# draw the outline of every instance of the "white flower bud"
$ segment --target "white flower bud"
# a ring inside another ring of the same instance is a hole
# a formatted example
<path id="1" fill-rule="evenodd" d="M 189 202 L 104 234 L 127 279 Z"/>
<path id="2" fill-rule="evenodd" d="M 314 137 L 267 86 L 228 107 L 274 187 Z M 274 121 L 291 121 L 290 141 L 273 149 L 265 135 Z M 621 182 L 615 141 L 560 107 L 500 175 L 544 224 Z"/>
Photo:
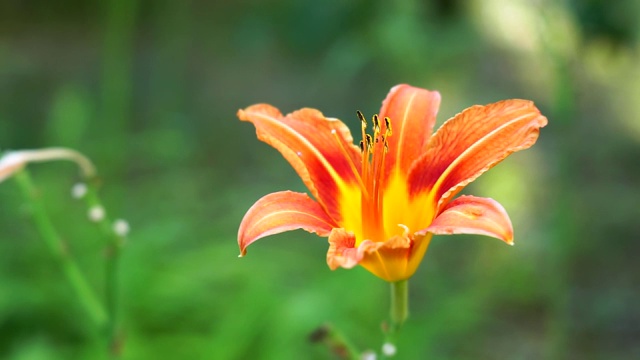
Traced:
<path id="1" fill-rule="evenodd" d="M 4 154 L 0 161 L 0 182 L 11 176 L 16 172 L 20 170 L 25 166 L 25 162 L 19 153 L 10 152 Z"/>
<path id="2" fill-rule="evenodd" d="M 118 219 L 114 222 L 113 226 L 113 230 L 115 234 L 121 237 L 124 237 L 128 235 L 130 228 L 128 222 L 122 219 Z"/>
<path id="3" fill-rule="evenodd" d="M 94 206 L 89 209 L 89 211 L 88 216 L 90 220 L 94 222 L 98 222 L 104 219 L 105 215 L 105 211 L 103 207 L 101 206 Z"/>
<path id="4" fill-rule="evenodd" d="M 396 354 L 397 350 L 396 346 L 394 344 L 390 343 L 384 343 L 382 347 L 382 351 L 385 356 L 390 357 L 394 356 Z"/>
<path id="5" fill-rule="evenodd" d="M 360 359 L 363 360 L 376 360 L 377 358 L 376 353 L 370 350 L 369 350 L 362 353 Z"/>
<path id="6" fill-rule="evenodd" d="M 72 192 L 72 197 L 76 199 L 82 199 L 86 194 L 88 190 L 87 185 L 84 183 L 77 183 L 72 187 L 71 194 Z"/>

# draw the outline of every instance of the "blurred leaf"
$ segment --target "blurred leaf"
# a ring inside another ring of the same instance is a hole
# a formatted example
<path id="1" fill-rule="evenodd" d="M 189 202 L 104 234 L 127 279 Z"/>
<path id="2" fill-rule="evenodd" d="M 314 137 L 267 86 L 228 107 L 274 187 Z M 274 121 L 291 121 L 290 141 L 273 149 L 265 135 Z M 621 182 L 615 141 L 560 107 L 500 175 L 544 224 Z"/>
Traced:
<path id="1" fill-rule="evenodd" d="M 78 148 L 85 133 L 87 128 L 87 124 L 94 115 L 91 100 L 88 96 L 86 91 L 77 85 L 67 84 L 57 91 L 56 96 L 53 101 L 52 107 L 46 129 L 48 141 L 51 145 Z"/>

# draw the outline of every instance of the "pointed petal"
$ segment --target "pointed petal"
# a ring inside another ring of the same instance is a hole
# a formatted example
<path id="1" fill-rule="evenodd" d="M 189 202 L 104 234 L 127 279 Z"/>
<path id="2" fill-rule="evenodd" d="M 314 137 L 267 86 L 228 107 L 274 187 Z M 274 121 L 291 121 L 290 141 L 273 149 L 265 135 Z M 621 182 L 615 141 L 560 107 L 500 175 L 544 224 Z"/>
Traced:
<path id="1" fill-rule="evenodd" d="M 391 120 L 392 134 L 388 139 L 389 149 L 386 168 L 390 171 L 397 169 L 406 175 L 413 161 L 419 157 L 424 151 L 424 147 L 431 136 L 439 107 L 441 98 L 438 92 L 414 87 L 404 84 L 393 87 L 384 101 L 379 116 L 383 119 L 388 116 Z"/>
<path id="2" fill-rule="evenodd" d="M 359 160 L 360 154 L 358 148 L 352 144 L 353 140 L 347 127 L 339 120 L 325 118 L 321 112 L 313 109 L 303 109 L 283 117 L 279 110 L 269 105 L 259 104 L 243 110 L 239 110 L 237 115 L 241 120 L 250 122 L 254 124 L 259 139 L 278 149 L 294 168 L 313 195 L 332 218 L 338 222 L 341 218 L 338 194 L 351 184 L 356 183 L 360 164 Z"/>
<path id="3" fill-rule="evenodd" d="M 511 222 L 508 215 L 502 205 L 493 199 L 470 196 L 460 196 L 448 204 L 427 229 L 419 232 L 420 233 L 430 232 L 436 234 L 476 234 L 490 236 L 502 240 L 508 244 L 513 245 L 513 230 Z"/>
<path id="4" fill-rule="evenodd" d="M 462 188 L 512 153 L 532 146 L 538 138 L 540 128 L 547 124 L 547 120 L 530 101 L 512 99 L 484 106 L 472 106 L 446 122 L 433 136 L 427 146 L 427 151 L 411 166 L 409 178 L 410 193 L 414 196 L 425 191 L 433 192 L 433 201 L 437 201 L 439 209 Z"/>
<path id="5" fill-rule="evenodd" d="M 266 195 L 254 204 L 245 215 L 239 227 L 238 242 L 242 257 L 246 252 L 247 246 L 260 239 L 267 236 L 296 229 L 301 229 L 318 234 L 320 236 L 328 236 L 334 226 L 332 221 L 319 204 L 312 200 L 307 194 L 288 191 L 284 191 Z"/>

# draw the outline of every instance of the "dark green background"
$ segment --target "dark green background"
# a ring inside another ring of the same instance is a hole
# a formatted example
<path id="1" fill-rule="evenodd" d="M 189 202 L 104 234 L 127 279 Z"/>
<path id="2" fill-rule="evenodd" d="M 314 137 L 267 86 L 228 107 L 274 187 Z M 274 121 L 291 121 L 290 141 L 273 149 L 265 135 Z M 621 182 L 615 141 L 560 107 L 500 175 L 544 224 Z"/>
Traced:
<path id="1" fill-rule="evenodd" d="M 4 0 L 0 5 L 0 150 L 67 146 L 92 158 L 101 176 L 101 196 L 111 217 L 128 219 L 133 230 L 120 262 L 120 309 L 125 359 L 321 359 L 330 356 L 324 347 L 308 343 L 308 334 L 326 321 L 334 324 L 362 349 L 378 349 L 383 341 L 379 326 L 388 314 L 388 285 L 362 269 L 330 271 L 325 264 L 326 240 L 301 231 L 274 236 L 251 246 L 247 258 L 237 259 L 236 232 L 244 212 L 262 195 L 284 189 L 304 191 L 302 183 L 278 153 L 256 139 L 253 127 L 235 119 L 237 109 L 265 101 L 286 112 L 313 106 L 357 129 L 356 109 L 373 115 L 391 86 L 404 82 L 442 92 L 439 123 L 469 106 L 510 98 L 532 99 L 550 120 L 534 148 L 514 155 L 475 182 L 464 192 L 498 199 L 511 214 L 516 236 L 514 248 L 481 236 L 436 236 L 419 270 L 411 280 L 411 316 L 399 338 L 399 359 L 625 359 L 640 357 L 640 267 L 637 262 L 640 251 L 640 7 L 635 0 L 602 1 L 361 1 L 171 1 L 167 0 L 49 1 Z M 97 359 L 105 352 L 82 308 L 34 228 L 13 179 L 0 183 L 0 357 L 10 359 Z M 56 225 L 98 293 L 102 290 L 104 253 L 96 228 L 86 219 L 86 205 L 71 198 L 70 187 L 79 180 L 75 167 L 67 163 L 48 163 L 29 167 Z"/>

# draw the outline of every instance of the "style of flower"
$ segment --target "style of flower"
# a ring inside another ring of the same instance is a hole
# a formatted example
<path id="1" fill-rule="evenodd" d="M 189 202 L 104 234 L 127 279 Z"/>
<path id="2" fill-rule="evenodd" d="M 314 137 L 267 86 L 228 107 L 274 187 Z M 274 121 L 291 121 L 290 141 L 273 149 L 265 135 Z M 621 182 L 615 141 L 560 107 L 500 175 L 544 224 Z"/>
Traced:
<path id="1" fill-rule="evenodd" d="M 268 194 L 256 202 L 248 211 L 240 224 L 238 239 L 241 255 L 245 255 L 247 246 L 266 236 L 296 229 L 303 229 L 329 239 L 327 262 L 331 269 L 361 266 L 389 283 L 407 279 L 415 273 L 427 249 L 433 234 L 481 234 L 497 238 L 513 245 L 512 224 L 504 208 L 493 199 L 470 196 L 454 197 L 468 184 L 512 153 L 532 146 L 538 138 L 540 128 L 548 123 L 531 101 L 515 99 L 506 100 L 483 106 L 472 106 L 447 121 L 432 135 L 440 100 L 440 93 L 405 85 L 398 85 L 389 92 L 379 113 L 369 123 L 359 111 L 362 133 L 361 146 L 355 146 L 349 128 L 339 120 L 325 117 L 319 110 L 305 108 L 283 116 L 279 110 L 267 104 L 256 104 L 238 112 L 239 119 L 254 123 L 258 138 L 276 148 L 294 168 L 314 198 L 304 193 L 285 191 Z"/>

